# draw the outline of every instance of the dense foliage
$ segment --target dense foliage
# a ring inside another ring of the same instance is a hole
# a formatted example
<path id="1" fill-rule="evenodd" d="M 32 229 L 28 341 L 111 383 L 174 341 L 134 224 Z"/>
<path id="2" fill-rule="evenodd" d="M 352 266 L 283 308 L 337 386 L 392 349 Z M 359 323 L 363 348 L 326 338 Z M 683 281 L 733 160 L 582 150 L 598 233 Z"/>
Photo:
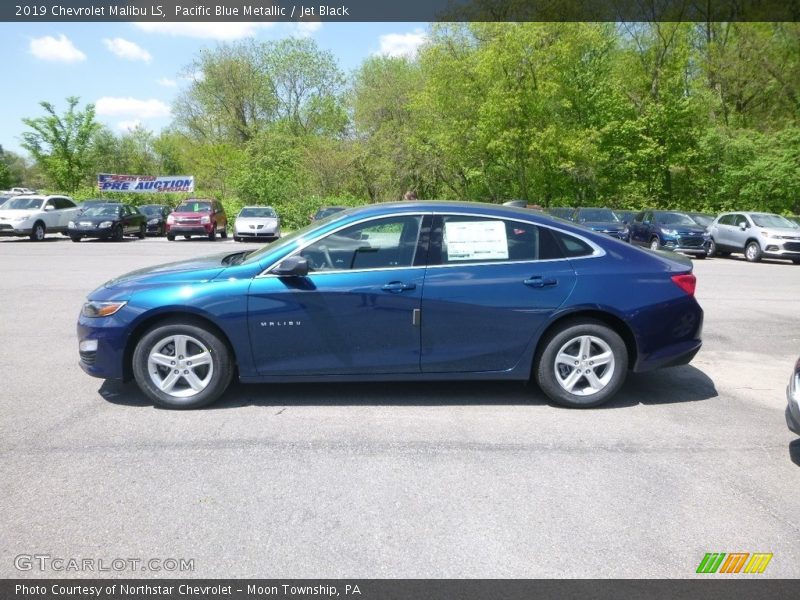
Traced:
<path id="1" fill-rule="evenodd" d="M 71 98 L 67 115 L 59 119 L 46 102 L 47 116 L 25 121 L 32 129 L 25 142 L 50 185 L 69 190 L 90 184 L 95 172 L 194 174 L 201 189 L 233 206 L 255 203 L 273 205 L 285 216 L 287 226 L 297 226 L 321 204 L 398 200 L 407 189 L 415 189 L 420 198 L 468 199 L 496 202 L 519 198 L 543 205 L 657 206 L 716 211 L 733 207 L 800 213 L 800 25 L 791 23 L 460 23 L 432 25 L 427 42 L 413 59 L 372 56 L 347 78 L 333 56 L 308 40 L 234 43 L 201 53 L 185 70 L 191 80 L 173 106 L 173 125 L 157 135 L 140 128 L 120 136 L 91 124 L 92 106 L 78 113 Z M 58 143 L 58 136 L 75 130 L 68 145 Z"/>

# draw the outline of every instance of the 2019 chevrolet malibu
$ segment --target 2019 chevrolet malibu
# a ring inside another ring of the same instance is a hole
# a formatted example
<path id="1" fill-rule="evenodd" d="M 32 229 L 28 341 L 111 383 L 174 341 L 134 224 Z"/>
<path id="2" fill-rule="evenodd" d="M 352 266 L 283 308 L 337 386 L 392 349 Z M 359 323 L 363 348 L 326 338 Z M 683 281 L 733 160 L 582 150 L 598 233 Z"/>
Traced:
<path id="1" fill-rule="evenodd" d="M 461 202 L 401 202 L 344 210 L 255 251 L 230 252 L 139 270 L 114 279 L 90 293 L 78 319 L 80 366 L 91 376 L 135 381 L 157 406 L 193 409 L 213 402 L 223 394 L 235 374 L 244 382 L 447 380 L 535 380 L 546 395 L 559 404 L 574 407 L 596 406 L 614 397 L 628 373 L 688 363 L 700 348 L 703 312 L 694 297 L 695 281 L 690 260 L 641 249 L 599 233 L 525 209 Z"/>

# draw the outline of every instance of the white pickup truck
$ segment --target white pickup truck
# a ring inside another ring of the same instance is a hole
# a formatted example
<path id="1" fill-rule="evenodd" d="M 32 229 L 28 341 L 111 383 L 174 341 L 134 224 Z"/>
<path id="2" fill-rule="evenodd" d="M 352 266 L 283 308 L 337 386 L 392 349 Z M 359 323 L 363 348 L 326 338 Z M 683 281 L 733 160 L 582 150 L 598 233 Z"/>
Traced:
<path id="1" fill-rule="evenodd" d="M 65 196 L 51 195 L 22 195 L 10 199 L 0 206 L 0 236 L 27 236 L 34 241 L 42 241 L 47 233 L 53 233 L 66 232 L 68 223 L 78 215 L 79 209 L 71 198 Z"/>

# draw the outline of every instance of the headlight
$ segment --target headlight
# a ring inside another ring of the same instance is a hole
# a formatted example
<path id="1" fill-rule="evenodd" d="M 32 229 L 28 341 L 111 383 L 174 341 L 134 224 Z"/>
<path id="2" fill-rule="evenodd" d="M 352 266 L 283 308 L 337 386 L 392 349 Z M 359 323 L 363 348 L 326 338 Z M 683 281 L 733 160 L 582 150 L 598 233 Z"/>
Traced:
<path id="1" fill-rule="evenodd" d="M 158 224 L 159 220 L 158 218 L 156 218 L 148 220 L 148 224 L 150 225 L 154 225 Z"/>
<path id="2" fill-rule="evenodd" d="M 207 224 L 211 221 L 209 216 L 202 216 L 200 221 L 202 225 L 203 224 Z"/>
<path id="3" fill-rule="evenodd" d="M 771 235 L 770 232 L 766 231 L 761 231 L 760 233 L 762 237 L 768 238 L 772 236 Z"/>
<path id="4" fill-rule="evenodd" d="M 101 222 L 98 227 L 101 228 L 108 228 L 112 226 L 112 221 L 103 221 L 105 222 Z"/>
<path id="5" fill-rule="evenodd" d="M 101 302 L 89 301 L 84 304 L 81 311 L 81 315 L 87 317 L 92 318 L 105 317 L 113 315 L 123 307 L 127 302 Z"/>
<path id="6" fill-rule="evenodd" d="M 67 226 L 69 227 L 67 228 L 73 228 L 75 227 L 75 223 L 73 221 L 69 221 Z"/>
<path id="7" fill-rule="evenodd" d="M 167 218 L 167 223 L 170 224 L 174 223 L 175 218 L 174 217 L 174 216 L 170 214 Z"/>
<path id="8" fill-rule="evenodd" d="M 661 230 L 663 234 L 672 236 L 677 235 L 677 230 L 673 229 L 669 229 L 663 228 Z"/>

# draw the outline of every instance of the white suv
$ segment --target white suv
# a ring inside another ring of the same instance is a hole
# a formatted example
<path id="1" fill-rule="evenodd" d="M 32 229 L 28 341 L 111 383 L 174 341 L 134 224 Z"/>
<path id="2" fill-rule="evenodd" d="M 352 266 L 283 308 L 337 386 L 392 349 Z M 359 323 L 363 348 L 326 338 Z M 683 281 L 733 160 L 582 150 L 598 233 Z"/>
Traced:
<path id="1" fill-rule="evenodd" d="M 776 214 L 753 212 L 722 213 L 707 227 L 712 241 L 709 254 L 727 255 L 731 253 L 742 253 L 749 262 L 759 262 L 762 257 L 792 260 L 796 264 L 800 264 L 800 226 Z"/>
<path id="2" fill-rule="evenodd" d="M 42 241 L 47 233 L 66 233 L 68 222 L 78 215 L 79 209 L 70 197 L 56 195 L 20 195 L 9 199 L 0 208 L 0 236 L 27 236 L 34 241 Z"/>

